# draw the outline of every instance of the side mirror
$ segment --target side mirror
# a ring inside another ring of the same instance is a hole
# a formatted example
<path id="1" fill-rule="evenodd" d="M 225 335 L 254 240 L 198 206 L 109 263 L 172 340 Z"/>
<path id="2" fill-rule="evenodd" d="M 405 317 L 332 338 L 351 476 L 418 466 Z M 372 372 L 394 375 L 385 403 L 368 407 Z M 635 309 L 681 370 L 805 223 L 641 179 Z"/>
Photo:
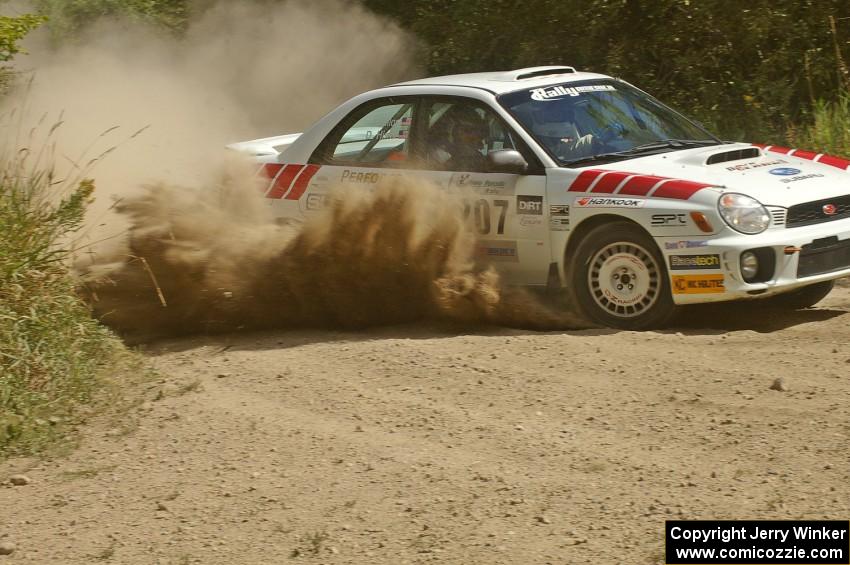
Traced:
<path id="1" fill-rule="evenodd" d="M 506 173 L 515 174 L 525 174 L 529 167 L 528 163 L 519 151 L 511 149 L 490 151 L 487 156 L 488 164 L 488 172 Z"/>

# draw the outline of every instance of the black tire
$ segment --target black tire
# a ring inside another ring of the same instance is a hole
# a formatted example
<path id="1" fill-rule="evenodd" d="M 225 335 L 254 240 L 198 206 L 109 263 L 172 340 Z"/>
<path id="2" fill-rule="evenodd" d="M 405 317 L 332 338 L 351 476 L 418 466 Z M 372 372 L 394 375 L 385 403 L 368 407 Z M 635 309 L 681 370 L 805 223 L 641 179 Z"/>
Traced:
<path id="1" fill-rule="evenodd" d="M 572 300 L 590 321 L 609 327 L 630 330 L 639 330 L 663 327 L 679 311 L 672 299 L 669 279 L 664 260 L 653 239 L 637 226 L 629 222 L 619 221 L 595 227 L 585 234 L 574 250 L 571 257 L 566 258 L 568 287 Z"/>
<path id="2" fill-rule="evenodd" d="M 791 310 L 805 309 L 813 306 L 822 300 L 831 292 L 835 285 L 835 281 L 831 280 L 823 282 L 812 284 L 790 292 L 782 294 L 766 299 L 769 306 Z"/>

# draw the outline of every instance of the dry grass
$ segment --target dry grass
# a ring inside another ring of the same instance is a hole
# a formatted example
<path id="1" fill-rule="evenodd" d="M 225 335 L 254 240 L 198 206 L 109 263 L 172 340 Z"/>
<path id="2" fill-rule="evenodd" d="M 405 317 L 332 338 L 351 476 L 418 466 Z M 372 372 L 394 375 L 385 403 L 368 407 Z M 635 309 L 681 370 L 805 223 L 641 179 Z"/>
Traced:
<path id="1" fill-rule="evenodd" d="M 60 180 L 55 177 L 49 143 L 40 153 L 24 148 L 6 147 L 0 155 L 0 458 L 11 453 L 36 451 L 67 432 L 76 419 L 75 408 L 92 400 L 104 381 L 108 367 L 114 370 L 121 365 L 114 361 L 125 351 L 119 341 L 91 317 L 88 307 L 79 299 L 68 265 L 74 233 L 81 229 L 85 210 L 94 190 L 94 182 L 83 178 Z"/>

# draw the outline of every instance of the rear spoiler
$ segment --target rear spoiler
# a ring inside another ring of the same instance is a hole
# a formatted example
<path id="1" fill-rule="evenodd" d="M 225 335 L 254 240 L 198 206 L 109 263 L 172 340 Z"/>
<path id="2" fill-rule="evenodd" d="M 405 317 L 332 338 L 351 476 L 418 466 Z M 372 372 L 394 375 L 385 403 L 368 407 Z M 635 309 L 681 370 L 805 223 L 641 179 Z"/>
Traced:
<path id="1" fill-rule="evenodd" d="M 300 137 L 300 133 L 265 138 L 233 143 L 226 146 L 229 149 L 255 156 L 265 156 L 276 155 L 280 153 Z"/>

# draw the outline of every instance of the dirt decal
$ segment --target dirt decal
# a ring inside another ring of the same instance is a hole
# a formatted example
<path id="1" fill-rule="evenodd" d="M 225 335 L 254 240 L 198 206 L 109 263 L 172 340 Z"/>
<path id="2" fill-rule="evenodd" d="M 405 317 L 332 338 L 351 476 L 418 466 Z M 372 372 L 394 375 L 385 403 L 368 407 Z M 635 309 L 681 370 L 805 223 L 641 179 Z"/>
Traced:
<path id="1" fill-rule="evenodd" d="M 494 269 L 473 265 L 474 239 L 463 220 L 461 203 L 429 184 L 398 178 L 387 179 L 371 191 L 349 187 L 333 192 L 327 209 L 298 226 L 279 225 L 270 219 L 253 183 L 237 181 L 244 176 L 230 174 L 212 189 L 198 190 L 162 185 L 149 186 L 142 195 L 124 202 L 118 209 L 129 221 L 129 253 L 113 261 L 103 258 L 88 271 L 87 289 L 97 316 L 133 341 L 190 333 L 296 327 L 358 328 L 428 319 L 448 320 L 465 324 L 496 324 L 542 330 L 587 327 L 571 314 L 553 311 L 522 290 L 504 287 Z"/>

